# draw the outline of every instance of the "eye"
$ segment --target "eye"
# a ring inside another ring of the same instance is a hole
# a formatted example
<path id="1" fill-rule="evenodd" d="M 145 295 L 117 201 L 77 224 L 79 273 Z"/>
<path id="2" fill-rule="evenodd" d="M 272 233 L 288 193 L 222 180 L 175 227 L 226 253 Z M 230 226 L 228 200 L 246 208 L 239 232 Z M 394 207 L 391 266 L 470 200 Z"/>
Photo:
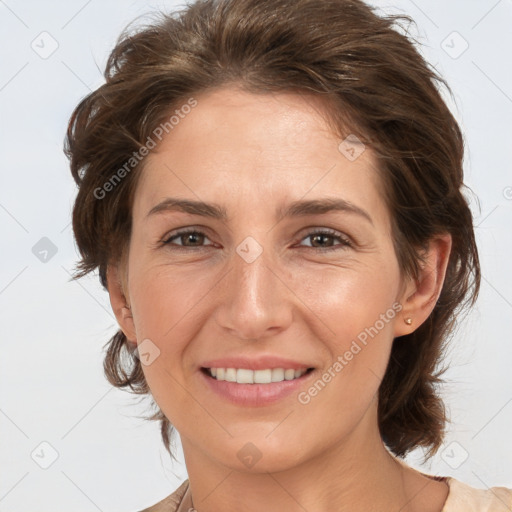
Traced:
<path id="1" fill-rule="evenodd" d="M 310 244 L 300 245 L 313 249 L 318 249 L 321 251 L 344 249 L 348 247 L 353 247 L 353 245 L 347 237 L 336 231 L 324 228 L 312 231 L 305 236 L 302 240 L 309 240 Z M 161 241 L 163 245 L 175 246 L 175 248 L 202 248 L 213 245 L 213 243 L 205 244 L 205 241 L 210 239 L 204 233 L 196 229 L 186 229 L 171 234 Z"/>
<path id="2" fill-rule="evenodd" d="M 182 230 L 170 235 L 161 242 L 165 245 L 173 245 L 183 247 L 205 247 L 204 242 L 205 240 L 209 240 L 207 236 L 200 231 L 191 229 Z M 175 240 L 180 241 L 176 244 Z M 214 245 L 212 244 L 205 244 L 208 245 Z"/>
<path id="3" fill-rule="evenodd" d="M 343 249 L 354 246 L 349 239 L 338 232 L 333 230 L 323 228 L 311 232 L 305 236 L 302 240 L 310 240 L 310 244 L 305 246 L 312 249 L 317 249 L 324 251 Z M 336 245 L 336 241 L 340 242 Z"/>

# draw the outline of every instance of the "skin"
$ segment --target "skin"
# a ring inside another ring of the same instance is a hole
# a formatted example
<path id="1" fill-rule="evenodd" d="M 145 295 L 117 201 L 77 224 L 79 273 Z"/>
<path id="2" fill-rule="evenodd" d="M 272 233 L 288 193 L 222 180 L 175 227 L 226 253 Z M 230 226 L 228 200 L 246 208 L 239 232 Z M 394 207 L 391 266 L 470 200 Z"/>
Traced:
<path id="1" fill-rule="evenodd" d="M 252 94 L 231 86 L 195 96 L 198 103 L 146 159 L 133 204 L 133 227 L 126 268 L 109 267 L 108 280 L 112 308 L 130 343 L 149 339 L 161 352 L 143 371 L 156 402 L 180 434 L 195 508 L 200 512 L 224 510 L 262 511 L 441 511 L 449 487 L 397 462 L 386 449 L 380 437 L 377 419 L 377 391 L 385 371 L 394 338 L 414 331 L 429 316 L 440 293 L 451 246 L 449 234 L 432 239 L 418 280 L 402 278 L 392 243 L 389 213 L 385 205 L 375 157 L 369 147 L 353 162 L 337 149 L 342 140 L 327 127 L 318 98 L 294 93 Z M 306 405 L 298 402 L 296 393 L 272 405 L 256 408 L 233 405 L 212 392 L 204 383 L 198 367 L 208 359 L 227 356 L 273 354 L 310 363 L 319 378 L 361 333 L 397 302 L 403 307 L 353 359 Z M 275 210 L 299 199 L 343 198 L 367 212 L 372 222 L 357 214 L 340 211 L 279 219 Z M 214 202 L 226 209 L 227 221 L 174 210 L 147 216 L 150 210 L 167 197 Z M 251 264 L 240 257 L 235 248 L 250 235 L 264 250 Z M 255 444 L 262 458 L 249 469 L 236 455 L 248 443 Z M 162 243 L 184 226 L 205 234 L 205 238 L 176 237 L 170 245 Z M 316 228 L 336 230 L 335 236 L 317 239 L 310 233 Z M 410 326 L 403 321 L 408 316 L 414 320 Z M 349 247 L 337 235 L 352 242 Z"/>

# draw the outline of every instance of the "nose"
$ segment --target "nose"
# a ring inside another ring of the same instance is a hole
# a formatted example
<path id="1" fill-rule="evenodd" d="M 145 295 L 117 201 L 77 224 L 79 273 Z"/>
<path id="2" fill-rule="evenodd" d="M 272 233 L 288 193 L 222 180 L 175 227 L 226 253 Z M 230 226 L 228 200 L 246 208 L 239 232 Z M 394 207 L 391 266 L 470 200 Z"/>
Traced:
<path id="1" fill-rule="evenodd" d="M 239 339 L 250 340 L 256 340 L 274 335 L 288 328 L 292 321 L 293 311 L 292 293 L 285 283 L 286 278 L 266 255 L 265 250 L 254 261 L 248 262 L 234 250 L 230 266 L 230 270 L 220 284 L 222 288 L 216 314 L 216 319 L 219 325 L 231 335 Z"/>

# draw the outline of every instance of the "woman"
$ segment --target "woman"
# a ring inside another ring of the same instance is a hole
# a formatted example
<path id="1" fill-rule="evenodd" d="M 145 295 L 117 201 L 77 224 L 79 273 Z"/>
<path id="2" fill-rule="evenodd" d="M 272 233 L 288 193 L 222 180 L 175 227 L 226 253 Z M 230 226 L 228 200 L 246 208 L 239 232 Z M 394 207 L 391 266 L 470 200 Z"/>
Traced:
<path id="1" fill-rule="evenodd" d="M 480 491 L 452 478 L 424 475 L 399 459 L 418 446 L 433 454 L 442 445 L 446 416 L 437 388 L 444 345 L 462 308 L 473 303 L 479 291 L 480 270 L 471 214 L 463 195 L 463 142 L 460 129 L 437 90 L 444 82 L 429 68 L 408 38 L 395 28 L 398 18 L 381 18 L 360 0 L 203 0 L 120 39 L 107 63 L 106 83 L 79 103 L 70 121 L 66 148 L 79 189 L 73 213 L 73 226 L 81 257 L 76 278 L 98 268 L 121 329 L 109 342 L 104 368 L 111 384 L 154 397 L 166 449 L 174 427 L 180 433 L 189 479 L 175 492 L 146 511 L 303 510 L 438 512 L 511 510 L 512 491 L 503 487 Z"/>

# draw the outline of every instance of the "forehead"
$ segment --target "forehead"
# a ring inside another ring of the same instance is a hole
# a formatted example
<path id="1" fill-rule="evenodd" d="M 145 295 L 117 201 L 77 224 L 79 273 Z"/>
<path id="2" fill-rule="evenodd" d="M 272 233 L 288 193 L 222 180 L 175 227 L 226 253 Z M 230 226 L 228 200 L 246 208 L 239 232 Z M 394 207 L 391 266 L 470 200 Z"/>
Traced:
<path id="1" fill-rule="evenodd" d="M 376 215 L 383 214 L 383 200 L 376 160 L 371 150 L 355 143 L 355 139 L 348 133 L 348 141 L 334 133 L 325 116 L 325 106 L 319 97 L 292 93 L 253 94 L 236 88 L 222 88 L 203 94 L 194 96 L 197 105 L 183 113 L 146 159 L 135 199 L 134 214 L 146 212 L 166 195 L 179 196 L 225 203 L 237 197 L 255 197 L 254 203 L 247 202 L 248 209 L 257 203 L 260 209 L 272 203 L 298 199 L 306 195 L 311 198 L 317 195 L 338 195 L 354 203 L 361 202 L 371 205 Z"/>

